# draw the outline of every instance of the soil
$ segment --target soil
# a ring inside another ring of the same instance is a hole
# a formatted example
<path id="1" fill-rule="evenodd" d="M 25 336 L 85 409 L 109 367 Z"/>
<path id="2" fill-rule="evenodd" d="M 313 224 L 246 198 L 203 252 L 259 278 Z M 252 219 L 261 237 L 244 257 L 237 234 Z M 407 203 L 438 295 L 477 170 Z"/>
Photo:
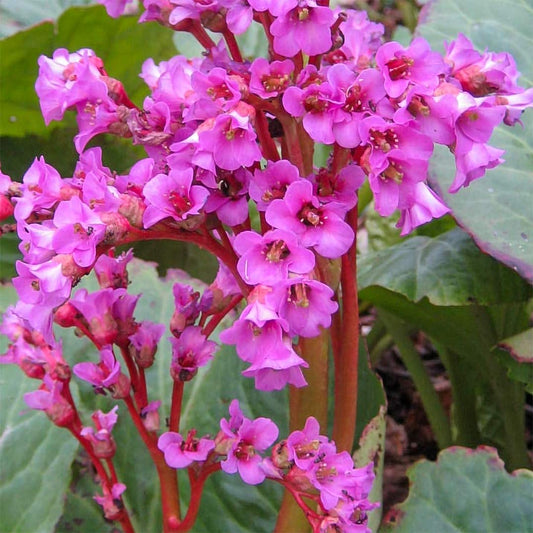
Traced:
<path id="1" fill-rule="evenodd" d="M 421 459 L 435 460 L 439 450 L 418 394 L 409 374 L 395 350 L 391 349 L 384 353 L 376 367 L 376 372 L 381 376 L 387 396 L 388 408 L 383 489 L 383 516 L 385 517 L 394 505 L 403 501 L 408 495 L 409 483 L 406 473 L 407 469 Z M 444 367 L 428 341 L 421 333 L 415 343 L 445 409 L 449 413 L 452 401 L 451 386 Z M 526 398 L 525 412 L 526 422 L 526 443 L 533 463 L 533 396 L 528 394 Z"/>
<path id="2" fill-rule="evenodd" d="M 393 348 L 382 356 L 376 369 L 383 381 L 387 396 L 388 406 L 385 461 L 383 487 L 383 515 L 384 517 L 393 505 L 404 500 L 408 494 L 409 484 L 406 472 L 409 467 L 419 460 L 423 459 L 436 460 L 438 448 L 419 396 L 408 371 Z M 424 339 L 420 338 L 417 344 L 428 372 L 445 408 L 449 410 L 451 403 L 451 386 L 443 366 L 435 353 L 428 348 Z"/>

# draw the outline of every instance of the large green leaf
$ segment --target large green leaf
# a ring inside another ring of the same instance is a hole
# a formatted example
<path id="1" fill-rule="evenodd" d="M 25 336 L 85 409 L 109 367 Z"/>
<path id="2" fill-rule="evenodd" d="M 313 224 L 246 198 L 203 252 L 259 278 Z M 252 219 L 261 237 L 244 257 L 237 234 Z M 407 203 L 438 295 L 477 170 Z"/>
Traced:
<path id="1" fill-rule="evenodd" d="M 0 447 L 1 467 L 0 490 L 0 533 L 52 532 L 63 510 L 64 502 L 63 496 L 70 482 L 70 465 L 74 457 L 77 445 L 65 430 L 55 427 L 42 412 L 29 410 L 23 400 L 23 394 L 35 390 L 40 382 L 25 377 L 19 368 L 12 366 L 0 365 L 0 393 L 2 408 L 0 412 Z M 4 312 L 8 304 L 16 302 L 16 295 L 11 286 L 1 286 L 0 291 L 0 313 Z M 7 346 L 6 337 L 0 337 L 0 353 L 4 353 Z"/>
<path id="2" fill-rule="evenodd" d="M 95 3 L 94 0 L 48 0 L 45 2 L 37 2 L 34 0 L 2 0 L 0 7 L 0 16 L 2 21 L 0 24 L 0 37 L 4 37 L 27 27 L 31 25 L 36 24 L 44 20 L 55 19 L 66 9 L 74 5 L 85 5 L 91 3 Z"/>
<path id="3" fill-rule="evenodd" d="M 533 515 L 531 507 L 531 496 L 533 492 L 533 472 L 526 470 L 518 470 L 511 475 L 505 472 L 503 464 L 494 449 L 483 447 L 476 450 L 454 447 L 440 453 L 437 462 L 422 461 L 408 471 L 411 487 L 408 499 L 396 508 L 389 518 L 389 525 L 381 530 L 409 533 L 427 531 L 443 533 L 482 533 L 495 531 L 518 532 L 533 532 Z"/>
<path id="4" fill-rule="evenodd" d="M 359 262 L 358 278 L 360 291 L 375 284 L 403 295 L 412 301 L 417 302 L 426 297 L 432 304 L 444 306 L 478 304 L 486 305 L 525 300 L 531 296 L 531 289 L 516 273 L 479 251 L 468 235 L 456 228 L 433 239 L 428 237 L 413 237 L 399 244 L 377 252 L 364 255 Z"/>
<path id="5" fill-rule="evenodd" d="M 526 390 L 533 394 L 533 328 L 530 328 L 503 340 L 498 343 L 498 349 L 493 350 L 501 362 L 507 367 L 509 376 L 514 379 L 526 384 Z"/>
<path id="6" fill-rule="evenodd" d="M 533 169 L 533 112 L 529 109 L 522 117 L 524 127 L 499 127 L 491 139 L 491 144 L 506 151 L 504 165 L 489 171 L 485 177 L 474 182 L 467 188 L 453 195 L 446 192 L 454 178 L 453 159 L 449 154 L 439 151 L 432 165 L 431 182 L 452 209 L 456 219 L 462 227 L 472 235 L 480 247 L 514 269 L 527 279 L 533 282 Z M 421 17 L 422 22 L 417 31 L 428 40 L 434 48 L 442 50 L 444 40 L 453 40 L 460 31 L 468 36 L 479 50 L 487 49 L 500 52 L 506 51 L 512 53 L 522 74 L 519 82 L 526 87 L 533 85 L 533 56 L 530 52 L 533 47 L 533 0 L 436 0 L 425 7 Z"/>
<path id="7" fill-rule="evenodd" d="M 55 49 L 63 47 L 73 51 L 83 48 L 91 48 L 103 59 L 109 75 L 122 81 L 130 97 L 140 105 L 144 96 L 148 94 L 148 89 L 139 76 L 143 62 L 150 57 L 157 61 L 167 58 L 175 53 L 171 31 L 163 29 L 155 23 L 138 24 L 137 17 L 127 16 L 113 19 L 107 15 L 103 6 L 69 8 L 55 23 L 45 22 L 0 41 L 0 78 L 2 85 L 0 96 L 0 135 L 21 136 L 29 133 L 44 134 L 45 128 L 34 87 L 38 72 L 37 58 L 42 54 L 51 56 Z"/>

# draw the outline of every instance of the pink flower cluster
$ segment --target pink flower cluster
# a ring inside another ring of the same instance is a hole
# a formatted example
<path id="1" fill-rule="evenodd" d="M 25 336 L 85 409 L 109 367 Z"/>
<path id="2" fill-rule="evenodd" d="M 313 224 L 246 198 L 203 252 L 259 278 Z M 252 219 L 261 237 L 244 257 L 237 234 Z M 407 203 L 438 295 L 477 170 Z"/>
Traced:
<path id="1" fill-rule="evenodd" d="M 367 532 L 367 513 L 378 505 L 368 502 L 368 497 L 374 477 L 372 464 L 356 469 L 349 452 L 337 452 L 335 444 L 320 433 L 319 423 L 312 417 L 308 418 L 303 430 L 294 431 L 286 439 L 275 444 L 279 434 L 277 426 L 268 418 L 249 419 L 244 416 L 236 399 L 229 406 L 230 420 L 222 419 L 220 423 L 220 431 L 214 439 L 207 437 L 197 438 L 195 430 L 191 430 L 185 439 L 179 433 L 171 432 L 164 433 L 159 439 L 158 446 L 164 452 L 166 463 L 175 468 L 185 468 L 196 462 L 199 469 L 220 460 L 221 469 L 229 474 L 238 473 L 244 482 L 253 485 L 261 483 L 267 478 L 281 483 L 301 500 L 302 496 L 315 502 L 320 511 L 307 510 L 317 531 Z M 262 455 L 270 446 L 273 450 L 269 456 Z"/>
<path id="2" fill-rule="evenodd" d="M 73 142 L 80 156 L 72 176 L 63 177 L 41 157 L 36 159 L 19 184 L 0 172 L 0 220 L 14 214 L 23 257 L 13 281 L 20 301 L 6 313 L 1 329 L 11 343 L 1 361 L 19 365 L 28 376 L 41 380 L 40 389 L 25 396 L 30 407 L 45 411 L 55 424 L 69 428 L 98 459 L 111 457 L 116 446 L 110 436 L 116 412 L 94 414 L 96 429 L 83 427 L 68 387 L 71 373 L 92 385 L 96 392 L 124 400 L 139 426 L 152 433 L 158 429 L 158 402 L 149 402 L 143 372 L 152 365 L 165 326 L 133 318 L 138 296 L 128 295 L 126 267 L 133 253 L 114 256 L 116 247 L 137 241 L 171 239 L 193 243 L 211 252 L 221 263 L 217 277 L 202 294 L 184 282 L 173 285 L 174 312 L 169 324 L 172 355 L 170 370 L 176 395 L 215 355 L 216 343 L 208 339 L 229 313 L 243 301 L 238 318 L 218 336 L 223 343 L 234 345 L 257 389 L 269 391 L 306 385 L 304 370 L 309 366 L 300 349 L 300 338 L 314 338 L 330 327 L 337 308 L 339 259 L 354 251 L 355 212 L 358 191 L 368 177 L 376 211 L 384 217 L 399 211 L 402 234 L 450 211 L 427 184 L 429 162 L 436 143 L 450 148 L 458 168 L 450 190 L 454 193 L 502 162 L 502 151 L 487 144 L 497 124 L 514 125 L 533 101 L 533 89 L 521 89 L 514 60 L 506 53 L 477 52 L 464 35 L 447 45 L 444 57 L 432 51 L 425 40 L 417 37 L 407 48 L 395 42 L 381 43 L 383 28 L 369 21 L 364 12 L 334 10 L 314 0 L 145 0 L 141 22 L 155 20 L 169 28 L 191 32 L 206 49 L 203 58 L 191 59 L 178 55 L 158 64 L 148 58 L 140 74 L 151 92 L 139 106 L 130 100 L 121 82 L 109 76 L 102 61 L 93 50 L 57 50 L 51 58 L 40 56 L 36 88 L 45 122 L 62 119 L 67 109 L 75 109 L 79 131 Z M 228 473 L 238 472 L 247 483 L 256 484 L 270 477 L 316 501 L 322 512 L 308 511 L 319 531 L 365 531 L 372 467 L 355 469 L 350 456 L 320 434 L 314 418 L 275 447 L 270 460 L 260 455 L 276 441 L 279 429 L 267 418 L 248 420 L 234 401 L 216 439 L 198 438 L 192 429 L 185 438 L 174 430 L 161 435 L 158 445 L 170 466 L 180 468 L 222 457 L 220 468 Z M 127 138 L 144 147 L 147 155 L 122 176 L 103 165 L 101 148 L 85 149 L 89 141 L 103 132 Z M 53 323 L 75 328 L 94 342 L 100 361 L 82 361 L 70 368 L 53 331 Z M 262 24 L 269 42 L 269 58 L 243 59 L 234 35 L 245 32 L 251 24 Z M 120 514 L 114 503 L 126 487 L 110 481 L 99 500 L 109 518 Z M 81 278 L 94 270 L 101 290 L 71 292 Z M 312 165 L 316 143 L 331 145 L 331 155 L 322 168 Z M 131 7 L 129 0 L 102 0 L 112 17 Z M 171 414 L 171 428 L 177 428 L 175 412 Z"/>

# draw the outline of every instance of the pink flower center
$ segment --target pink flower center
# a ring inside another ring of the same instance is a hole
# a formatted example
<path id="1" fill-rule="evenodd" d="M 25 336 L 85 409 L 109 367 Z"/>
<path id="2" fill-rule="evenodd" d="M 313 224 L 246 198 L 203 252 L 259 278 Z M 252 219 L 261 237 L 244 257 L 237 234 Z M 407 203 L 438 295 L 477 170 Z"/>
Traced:
<path id="1" fill-rule="evenodd" d="M 269 262 L 277 263 L 286 259 L 290 255 L 290 251 L 286 244 L 283 240 L 278 240 L 267 244 L 265 252 L 266 257 Z"/>
<path id="2" fill-rule="evenodd" d="M 396 57 L 388 61 L 385 65 L 388 67 L 390 79 L 394 81 L 408 77 L 410 73 L 410 67 L 414 64 L 414 60 L 406 56 L 401 56 L 400 58 Z"/>
<path id="3" fill-rule="evenodd" d="M 235 457 L 239 460 L 244 460 L 244 461 L 248 460 L 255 455 L 255 451 L 254 446 L 250 444 L 245 441 L 240 441 L 236 447 L 234 452 Z"/>
<path id="4" fill-rule="evenodd" d="M 402 184 L 404 174 L 401 171 L 398 164 L 390 160 L 388 167 L 379 175 L 383 181 L 391 180 L 399 184 Z"/>
<path id="5" fill-rule="evenodd" d="M 191 205 L 189 198 L 182 196 L 179 192 L 175 191 L 171 191 L 168 196 L 170 202 L 178 214 L 184 213 L 190 209 Z"/>
<path id="6" fill-rule="evenodd" d="M 319 448 L 320 444 L 318 440 L 314 440 L 304 444 L 298 445 L 294 447 L 296 455 L 300 459 L 308 459 L 314 457 L 316 453 Z"/>
<path id="7" fill-rule="evenodd" d="M 302 283 L 298 283 L 291 285 L 290 290 L 289 301 L 293 304 L 299 307 L 305 308 L 309 307 L 309 300 L 307 291 L 308 287 Z"/>
<path id="8" fill-rule="evenodd" d="M 289 82 L 289 76 L 286 74 L 269 74 L 271 75 L 266 75 L 261 78 L 261 82 L 264 88 L 267 92 L 281 91 L 285 89 Z"/>
<path id="9" fill-rule="evenodd" d="M 302 208 L 298 214 L 299 221 L 307 226 L 317 226 L 322 224 L 321 215 L 320 210 L 316 208 L 311 204 L 307 204 Z"/>
<path id="10" fill-rule="evenodd" d="M 349 112 L 362 110 L 361 89 L 360 85 L 353 85 L 347 90 L 345 103 L 342 110 Z"/>
<path id="11" fill-rule="evenodd" d="M 232 94 L 231 92 L 225 83 L 219 84 L 221 85 L 211 87 L 207 90 L 207 94 L 214 100 L 221 98 L 231 98 Z"/>
<path id="12" fill-rule="evenodd" d="M 369 136 L 370 140 L 374 147 L 375 147 L 386 153 L 390 151 L 391 149 L 399 147 L 399 140 L 397 135 L 392 129 L 388 129 L 384 131 L 380 131 L 375 129 L 370 129 Z"/>

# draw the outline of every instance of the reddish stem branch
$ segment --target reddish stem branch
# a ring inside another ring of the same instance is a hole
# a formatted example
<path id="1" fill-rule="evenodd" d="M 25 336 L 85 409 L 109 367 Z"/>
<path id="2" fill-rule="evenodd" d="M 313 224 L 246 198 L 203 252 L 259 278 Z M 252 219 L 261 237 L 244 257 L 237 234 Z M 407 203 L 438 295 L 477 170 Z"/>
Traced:
<path id="1" fill-rule="evenodd" d="M 276 145 L 269 132 L 268 123 L 267 118 L 261 110 L 257 110 L 255 119 L 256 129 L 263 155 L 267 160 L 278 161 L 280 158 Z"/>
<path id="2" fill-rule="evenodd" d="M 179 432 L 179 427 L 181 411 L 184 388 L 184 381 L 174 380 L 172 394 L 171 409 L 170 414 L 169 427 L 169 431 L 175 432 Z"/>
<path id="3" fill-rule="evenodd" d="M 208 324 L 203 328 L 202 333 L 208 338 L 214 330 L 227 314 L 243 299 L 243 295 L 235 295 L 232 299 L 228 305 L 221 312 L 214 314 Z"/>
<path id="4" fill-rule="evenodd" d="M 339 357 L 336 362 L 335 369 L 335 402 L 332 438 L 336 443 L 338 450 L 345 450 L 351 453 L 355 434 L 357 407 L 358 385 L 359 328 L 359 316 L 356 271 L 356 236 L 354 242 L 347 254 L 342 257 L 341 281 L 342 293 L 342 344 Z M 347 221 L 355 231 L 357 227 L 357 206 L 347 214 Z"/>
<path id="5" fill-rule="evenodd" d="M 138 376 L 137 368 L 133 359 L 128 351 L 124 346 L 120 346 L 120 350 L 123 358 L 127 366 L 136 404 L 139 410 L 143 407 L 142 402 L 140 391 L 139 374 Z"/>
<path id="6" fill-rule="evenodd" d="M 239 63 L 243 63 L 243 60 L 239 46 L 233 34 L 228 28 L 223 32 L 223 36 L 233 59 Z"/>
<path id="7" fill-rule="evenodd" d="M 158 449 L 156 437 L 147 431 L 139 414 L 136 410 L 132 399 L 128 396 L 124 400 L 134 424 L 138 432 L 146 446 L 155 465 L 157 470 L 160 484 L 163 516 L 163 529 L 164 533 L 175 533 L 180 521 L 180 511 L 178 486 L 176 472 L 166 464 L 163 453 Z"/>
<path id="8" fill-rule="evenodd" d="M 191 468 L 188 470 L 191 489 L 191 496 L 189 506 L 185 517 L 176 532 L 186 532 L 193 526 L 199 510 L 203 489 L 205 482 L 210 475 L 220 469 L 220 462 L 212 465 L 204 471 L 196 478 Z"/>

